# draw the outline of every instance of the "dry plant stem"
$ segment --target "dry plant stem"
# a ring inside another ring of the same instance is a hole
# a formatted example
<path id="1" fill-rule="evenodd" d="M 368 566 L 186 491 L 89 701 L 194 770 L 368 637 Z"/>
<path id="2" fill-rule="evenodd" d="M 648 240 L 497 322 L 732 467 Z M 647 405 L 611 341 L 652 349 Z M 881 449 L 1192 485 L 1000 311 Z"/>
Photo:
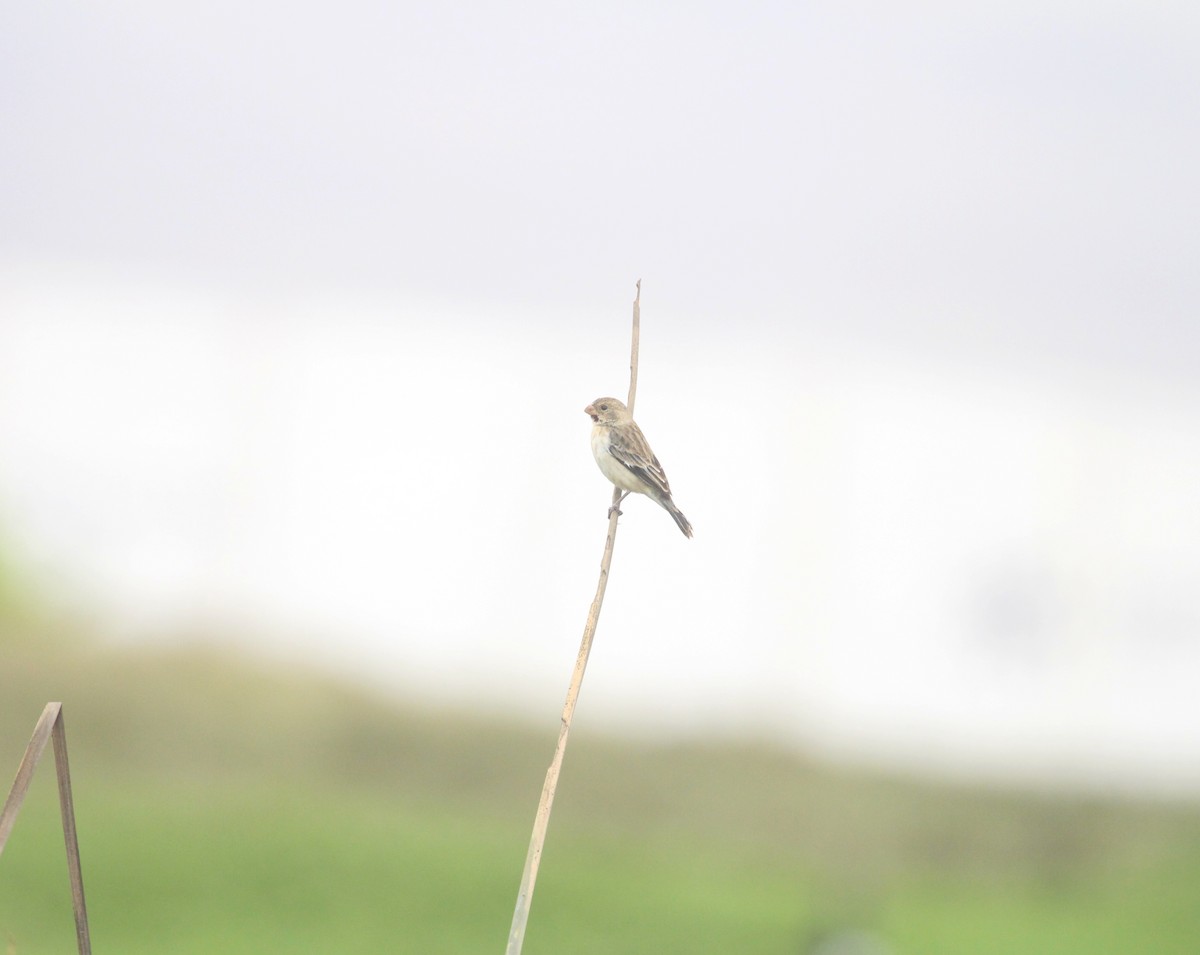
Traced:
<path id="1" fill-rule="evenodd" d="M 78 948 L 81 955 L 89 955 L 91 948 L 73 804 L 73 798 L 68 759 L 64 718 L 60 710 L 58 718 L 55 722 L 52 736 L 59 790 L 61 815 L 66 849 Z"/>
<path id="2" fill-rule="evenodd" d="M 589 612 L 562 714 L 558 740 L 551 763 L 546 775 L 536 815 L 505 955 L 517 955 L 521 952 L 527 920 L 552 807 L 575 707 L 586 668 L 608 580 L 619 515 L 617 507 L 621 497 L 620 488 L 614 488 L 606 538 L 597 588 Z M 640 329 L 640 278 L 633 306 L 633 324 L 631 354 L 631 376 L 627 405 L 632 413 L 636 391 Z"/>
<path id="3" fill-rule="evenodd" d="M 34 731 L 17 771 L 12 787 L 0 814 L 0 853 L 2 853 L 20 810 L 32 780 L 34 772 L 49 740 L 57 718 L 60 704 L 50 703 L 45 708 L 35 727 Z"/>
<path id="4" fill-rule="evenodd" d="M 65 841 L 78 947 L 80 955 L 90 955 L 91 949 L 75 820 L 62 703 L 52 702 L 47 704 L 36 726 L 19 767 L 10 792 L 0 813 L 0 850 L 1 854 L 14 825 L 37 766 L 49 741 L 53 741 L 63 829 Z"/>
<path id="5" fill-rule="evenodd" d="M 626 405 L 631 415 L 633 414 L 636 396 L 638 373 L 638 361 L 640 338 L 640 278 L 636 284 L 636 292 L 632 307 L 632 336 L 630 374 L 630 383 Z"/>

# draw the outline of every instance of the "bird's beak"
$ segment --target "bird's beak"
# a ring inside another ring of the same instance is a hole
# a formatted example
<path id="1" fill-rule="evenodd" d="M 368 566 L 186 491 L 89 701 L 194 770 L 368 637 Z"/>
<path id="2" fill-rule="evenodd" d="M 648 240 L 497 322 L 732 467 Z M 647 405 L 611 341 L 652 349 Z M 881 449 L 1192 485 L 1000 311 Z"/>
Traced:
<path id="1" fill-rule="evenodd" d="M 595 410 L 594 404 L 590 404 L 583 409 L 585 414 L 589 415 L 593 421 L 596 421 L 598 417 Z"/>

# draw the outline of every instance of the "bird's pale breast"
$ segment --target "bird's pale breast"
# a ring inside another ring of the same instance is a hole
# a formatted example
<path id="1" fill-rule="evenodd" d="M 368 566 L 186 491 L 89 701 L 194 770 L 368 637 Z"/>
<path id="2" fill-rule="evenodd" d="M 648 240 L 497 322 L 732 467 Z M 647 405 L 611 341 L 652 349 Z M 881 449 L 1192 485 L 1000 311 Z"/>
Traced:
<path id="1" fill-rule="evenodd" d="M 609 429 L 604 426 L 597 426 L 592 429 L 591 444 L 594 456 L 601 471 L 607 479 L 622 489 L 645 494 L 649 486 L 609 453 L 610 440 Z"/>

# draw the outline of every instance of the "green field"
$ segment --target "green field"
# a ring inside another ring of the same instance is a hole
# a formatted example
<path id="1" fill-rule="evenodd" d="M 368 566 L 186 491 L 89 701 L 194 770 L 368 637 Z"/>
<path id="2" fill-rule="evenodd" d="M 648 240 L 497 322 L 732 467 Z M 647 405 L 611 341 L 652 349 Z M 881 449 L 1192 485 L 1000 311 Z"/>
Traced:
<path id="1" fill-rule="evenodd" d="M 0 683 L 0 767 L 6 787 L 42 706 L 53 698 L 65 703 L 92 936 L 96 953 L 327 952 L 502 953 L 536 803 L 557 730 L 557 712 L 535 729 L 477 715 L 397 706 L 315 674 L 257 666 L 217 652 L 123 653 L 15 643 L 5 648 Z M 1200 810 L 1192 806 L 1030 795 L 955 787 L 836 767 L 754 744 L 648 746 L 599 737 L 577 728 L 568 753 L 524 948 L 526 953 L 802 953 L 839 931 L 865 931 L 894 954 L 1200 952 Z M 45 761 L 0 864 L 0 951 L 17 955 L 75 950 L 52 761 Z"/>

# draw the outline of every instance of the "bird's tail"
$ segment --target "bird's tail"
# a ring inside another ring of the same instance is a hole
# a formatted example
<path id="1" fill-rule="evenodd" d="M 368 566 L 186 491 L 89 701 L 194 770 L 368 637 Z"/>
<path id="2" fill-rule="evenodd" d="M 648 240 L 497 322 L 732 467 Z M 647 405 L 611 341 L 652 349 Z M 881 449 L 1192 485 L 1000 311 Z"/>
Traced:
<path id="1" fill-rule="evenodd" d="M 686 517 L 675 505 L 669 496 L 660 502 L 672 517 L 684 535 L 689 538 L 692 538 L 693 534 L 692 526 Z"/>

